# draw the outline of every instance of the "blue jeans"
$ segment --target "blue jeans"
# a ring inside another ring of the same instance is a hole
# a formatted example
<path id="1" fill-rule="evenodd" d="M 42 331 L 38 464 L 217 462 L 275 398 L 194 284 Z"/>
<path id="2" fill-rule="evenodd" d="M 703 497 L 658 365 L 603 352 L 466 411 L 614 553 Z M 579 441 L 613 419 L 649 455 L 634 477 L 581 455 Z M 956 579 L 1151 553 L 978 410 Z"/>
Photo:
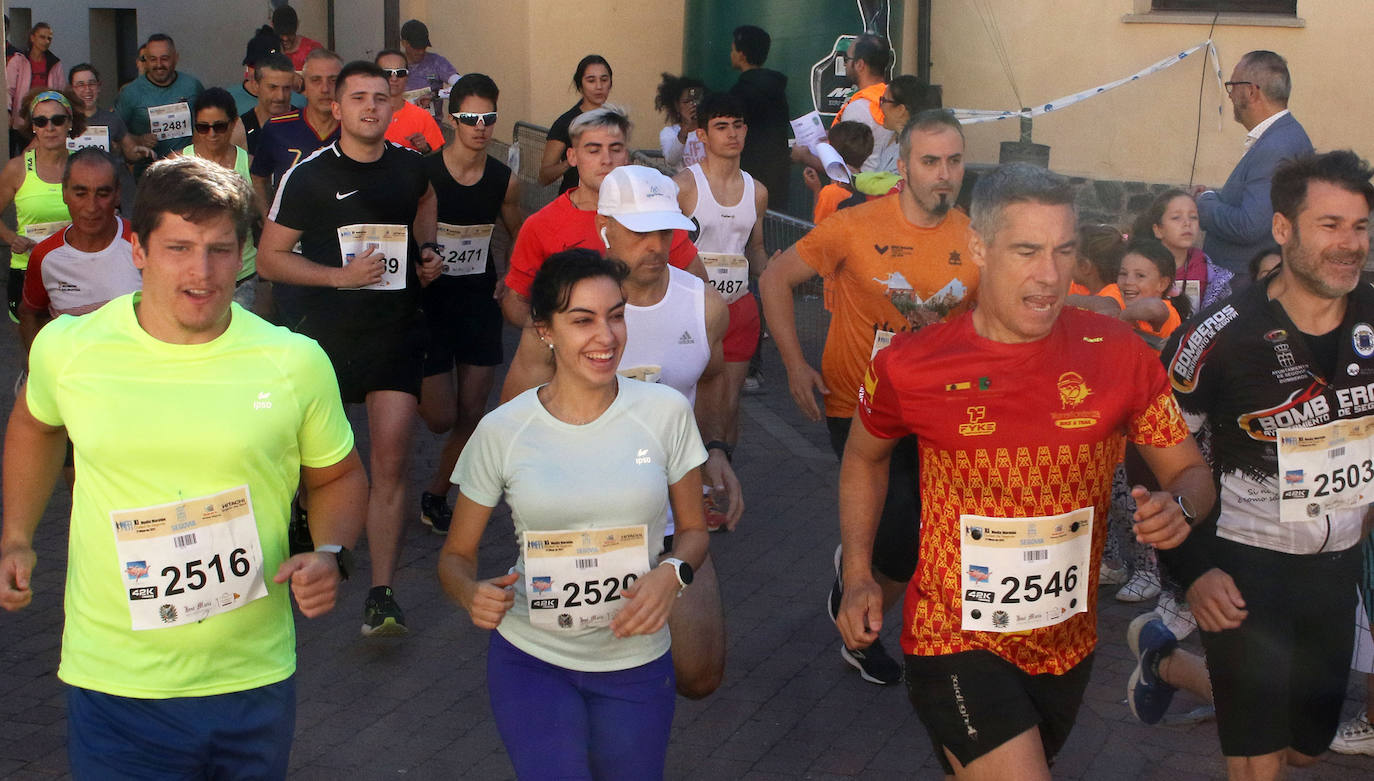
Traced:
<path id="1" fill-rule="evenodd" d="M 670 652 L 642 666 L 610 672 L 579 672 L 547 663 L 513 646 L 498 632 L 492 631 L 488 651 L 488 691 L 497 726 L 519 779 L 606 779 L 611 778 L 660 779 L 663 775 L 668 739 L 676 701 L 675 676 Z"/>

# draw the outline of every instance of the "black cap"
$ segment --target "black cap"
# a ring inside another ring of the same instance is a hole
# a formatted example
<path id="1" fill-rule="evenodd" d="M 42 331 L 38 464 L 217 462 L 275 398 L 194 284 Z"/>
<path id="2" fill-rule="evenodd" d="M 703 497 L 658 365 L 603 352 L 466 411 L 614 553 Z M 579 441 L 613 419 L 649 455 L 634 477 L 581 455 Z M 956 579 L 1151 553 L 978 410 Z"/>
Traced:
<path id="1" fill-rule="evenodd" d="M 401 26 L 400 38 L 416 48 L 427 48 L 431 46 L 428 28 L 423 22 L 415 19 L 410 19 Z"/>
<path id="2" fill-rule="evenodd" d="M 280 51 L 281 44 L 280 39 L 270 26 L 265 25 L 257 30 L 253 38 L 248 42 L 245 55 L 242 64 L 246 66 L 255 66 L 269 55 Z"/>

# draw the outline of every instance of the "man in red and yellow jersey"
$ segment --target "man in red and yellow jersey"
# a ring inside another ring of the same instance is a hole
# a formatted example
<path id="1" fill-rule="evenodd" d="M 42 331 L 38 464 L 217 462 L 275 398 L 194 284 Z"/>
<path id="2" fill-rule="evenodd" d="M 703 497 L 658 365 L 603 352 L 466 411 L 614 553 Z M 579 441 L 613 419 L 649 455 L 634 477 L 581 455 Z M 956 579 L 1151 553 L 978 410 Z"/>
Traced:
<path id="1" fill-rule="evenodd" d="M 1074 192 L 1064 179 L 1043 169 L 1014 163 L 982 178 L 973 197 L 970 260 L 983 271 L 977 309 L 910 335 L 900 334 L 874 358 L 861 385 L 857 416 L 841 466 L 840 505 L 845 583 L 838 624 L 848 644 L 869 643 L 882 626 L 882 591 L 869 574 L 868 564 L 892 451 L 900 438 L 915 434 L 920 444 L 921 532 L 919 566 L 907 589 L 902 637 L 909 695 L 948 772 L 962 778 L 1049 778 L 1048 763 L 1067 738 L 1087 684 L 1096 637 L 1096 587 L 1114 471 L 1128 440 L 1136 446 L 1164 489 L 1154 492 L 1135 486 L 1137 539 L 1160 548 L 1177 547 L 1216 500 L 1211 475 L 1187 430 L 1160 363 L 1124 323 L 1063 305 L 1076 255 Z"/>

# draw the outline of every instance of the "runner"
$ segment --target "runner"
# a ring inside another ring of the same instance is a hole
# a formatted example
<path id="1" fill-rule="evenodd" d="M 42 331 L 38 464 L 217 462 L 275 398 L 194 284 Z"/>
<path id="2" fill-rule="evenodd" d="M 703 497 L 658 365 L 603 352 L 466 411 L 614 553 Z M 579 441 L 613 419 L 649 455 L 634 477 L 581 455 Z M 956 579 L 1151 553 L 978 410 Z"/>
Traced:
<path id="1" fill-rule="evenodd" d="M 62 197 L 61 181 L 68 157 L 67 140 L 80 135 L 84 129 L 84 115 L 73 111 L 73 96 L 66 92 L 44 90 L 30 96 L 25 103 L 25 119 L 35 134 L 35 139 L 20 157 L 11 158 L 0 171 L 0 211 L 14 206 L 18 231 L 0 222 L 0 239 L 10 246 L 11 255 L 7 289 L 7 304 L 10 317 L 17 322 L 17 307 L 22 294 L 29 252 L 35 245 L 54 233 L 71 220 Z"/>
<path id="2" fill-rule="evenodd" d="M 147 71 L 122 88 L 114 109 L 139 145 L 153 148 L 156 157 L 163 157 L 183 147 L 191 134 L 191 105 L 203 89 L 201 82 L 190 74 L 177 71 L 178 55 L 173 38 L 157 32 L 148 38 L 144 58 Z M 145 163 L 135 171 L 140 174 Z"/>
<path id="3" fill-rule="evenodd" d="M 246 149 L 250 155 L 256 155 L 260 140 L 260 129 L 273 117 L 299 110 L 305 106 L 304 97 L 294 92 L 293 87 L 296 76 L 290 61 L 285 55 L 274 52 L 263 56 L 253 68 L 253 84 L 256 91 L 256 102 L 249 108 L 239 114 L 239 122 L 234 130 L 233 143 Z"/>
<path id="4" fill-rule="evenodd" d="M 448 532 L 451 511 L 447 501 L 454 464 L 483 414 L 494 382 L 496 367 L 502 363 L 502 313 L 494 298 L 498 267 L 491 255 L 491 238 L 498 216 L 509 236 L 518 237 L 522 220 L 518 180 L 508 167 L 487 153 L 497 117 L 498 86 L 486 75 L 472 72 L 457 80 L 449 97 L 456 122 L 454 140 L 438 155 L 425 157 L 425 169 L 437 197 L 438 235 L 443 261 L 443 274 L 424 290 L 423 305 L 429 332 L 419 413 L 433 433 L 447 434 L 437 468 L 421 500 L 421 520 L 441 535 Z"/>
<path id="5" fill-rule="evenodd" d="M 606 256 L 626 262 L 630 273 L 624 284 L 628 341 L 620 360 L 620 374 L 672 386 L 692 402 L 709 456 L 703 468 L 702 484 L 729 497 L 724 512 L 726 526 L 735 527 L 744 509 L 742 492 L 721 438 L 724 371 L 723 342 L 729 315 L 723 300 L 700 280 L 669 263 L 674 240 L 691 224 L 677 208 L 672 181 L 655 170 L 641 166 L 623 166 L 607 174 L 601 184 L 595 225 Z M 691 698 L 706 697 L 718 687 L 723 677 L 725 639 L 722 610 L 714 567 L 709 558 L 697 571 L 696 586 L 675 611 L 671 623 L 674 635 L 674 662 L 679 693 Z M 523 375 L 530 384 L 516 387 L 508 380 L 504 390 L 515 395 L 549 381 L 555 370 L 549 364 L 539 373 Z M 672 535 L 673 519 L 669 516 L 667 534 Z"/>
<path id="6" fill-rule="evenodd" d="M 33 598 L 34 534 L 53 489 L 68 433 L 76 446 L 78 475 L 73 495 L 59 676 L 67 685 L 67 748 L 70 771 L 77 778 L 170 776 L 285 778 L 294 728 L 296 662 L 293 617 L 287 582 L 301 612 L 312 619 L 332 609 L 348 558 L 344 548 L 358 533 L 367 482 L 325 356 L 313 342 L 272 327 L 230 302 L 242 244 L 252 218 L 251 192 L 239 177 L 204 161 L 181 159 L 155 164 L 145 175 L 134 220 L 134 259 L 143 273 L 143 292 L 123 296 L 84 318 L 60 318 L 43 329 L 33 346 L 31 379 L 18 397 L 6 431 L 3 532 L 0 537 L 0 607 L 19 610 Z M 298 481 L 307 484 L 319 550 L 287 558 L 287 508 Z"/>
<path id="7" fill-rule="evenodd" d="M 101 77 L 95 66 L 82 62 L 71 69 L 71 91 L 79 100 L 78 110 L 84 113 L 86 126 L 80 137 L 67 139 L 67 147 L 72 151 L 88 146 L 100 147 L 114 156 L 119 172 L 122 214 L 132 214 L 136 186 L 131 173 L 125 164 L 126 160 L 152 159 L 152 148 L 138 145 L 116 113 L 99 105 L 101 90 Z"/>
<path id="8" fill-rule="evenodd" d="M 692 570 L 704 564 L 708 544 L 700 501 L 699 465 L 707 458 L 686 400 L 674 390 L 617 376 L 616 366 L 627 341 L 625 266 L 585 248 L 556 254 L 540 269 L 532 288 L 533 318 L 558 367 L 551 382 L 518 397 L 483 419 L 452 476 L 462 487 L 453 530 L 440 557 L 439 572 L 446 593 L 470 613 L 475 626 L 491 630 L 487 681 L 493 713 L 517 775 L 522 778 L 662 778 L 675 702 L 668 619 L 682 610 L 697 587 Z M 478 546 L 492 511 L 504 496 L 511 507 L 521 554 L 509 575 L 477 581 Z M 678 522 L 672 558 L 660 559 L 670 507 Z M 530 729 L 531 705 L 545 727 Z M 684 274 L 700 291 L 702 282 Z"/>
<path id="9" fill-rule="evenodd" d="M 341 126 L 341 138 L 306 158 L 283 177 L 263 232 L 259 257 L 260 272 L 276 282 L 276 304 L 284 325 L 317 340 L 332 359 L 344 403 L 365 403 L 369 425 L 371 486 L 366 525 L 372 565 L 372 587 L 364 606 L 363 635 L 393 636 L 407 633 L 404 615 L 391 588 L 403 539 L 407 465 L 423 370 L 424 328 L 420 312 L 420 288 L 441 273 L 435 249 L 435 195 L 427 180 L 420 155 L 383 140 L 390 117 L 389 91 L 382 70 L 370 62 L 354 61 L 340 71 L 333 111 Z M 299 239 L 302 254 L 291 251 Z"/>
<path id="10" fill-rule="evenodd" d="M 338 140 L 339 122 L 333 113 L 336 82 L 343 64 L 338 56 L 325 48 L 312 51 L 305 64 L 304 79 L 307 108 L 270 118 L 259 133 L 258 147 L 250 166 L 254 188 L 262 202 L 270 204 L 274 193 L 286 171 L 321 147 Z"/>
<path id="11" fill-rule="evenodd" d="M 184 155 L 208 159 L 239 174 L 251 187 L 251 180 L 248 151 L 230 142 L 238 124 L 232 96 L 223 88 L 211 87 L 198 96 L 193 105 L 193 143 L 182 150 Z M 243 264 L 236 281 L 235 301 L 248 310 L 253 311 L 256 295 L 256 263 L 257 249 L 250 235 L 244 243 L 242 254 Z M 261 216 L 265 216 L 265 206 L 254 197 L 254 206 Z"/>
<path id="12" fill-rule="evenodd" d="M 906 593 L 903 639 L 909 696 L 948 774 L 967 779 L 1049 779 L 1049 764 L 1069 734 L 1088 682 L 1095 636 L 1097 579 L 1114 467 L 1127 440 L 1135 444 L 1165 490 L 1152 493 L 1136 485 L 1138 538 L 1163 549 L 1177 545 L 1189 534 L 1188 518 L 1210 512 L 1215 495 L 1210 472 L 1187 431 L 1159 362 L 1125 324 L 1064 305 L 1075 260 L 1074 190 L 1064 178 L 1028 164 L 1011 164 L 981 177 L 973 195 L 969 262 L 983 269 L 977 308 L 915 334 L 900 334 L 875 357 L 862 382 L 857 416 L 840 471 L 840 502 L 845 584 L 838 625 L 848 644 L 860 646 L 875 639 L 883 623 L 883 591 L 868 572 L 891 455 L 901 436 L 916 434 L 922 448 L 920 566 Z"/>
<path id="13" fill-rule="evenodd" d="M 866 364 L 897 332 L 915 330 L 965 311 L 976 294 L 980 269 L 968 260 L 968 217 L 952 207 L 962 184 L 964 141 L 960 124 L 946 111 L 921 112 L 902 132 L 900 165 L 908 184 L 897 197 L 885 197 L 836 212 L 795 245 L 772 260 L 760 281 L 765 316 L 787 371 L 792 398 L 805 417 L 816 422 L 822 418 L 813 394 L 817 389 L 825 396 L 824 413 L 832 447 L 838 458 L 843 453 Z M 873 568 L 883 588 L 886 607 L 895 606 L 917 565 L 918 528 L 911 520 L 920 517 L 916 439 L 904 437 L 894 454 Z M 805 361 L 797 335 L 793 290 L 818 274 L 827 279 L 831 317 L 820 375 Z M 868 682 L 884 685 L 899 682 L 903 670 L 878 641 L 870 647 L 842 647 L 841 655 Z M 827 606 L 832 619 L 837 616 L 842 588 L 838 548 L 834 558 L 836 570 Z"/>
<path id="14" fill-rule="evenodd" d="M 387 140 L 416 150 L 424 154 L 444 147 L 444 137 L 432 114 L 406 100 L 404 96 L 409 70 L 405 55 L 398 50 L 384 49 L 377 54 L 374 61 L 383 71 L 388 79 L 392 109 L 392 119 L 386 135 Z"/>
<path id="15" fill-rule="evenodd" d="M 1272 179 L 1273 233 L 1283 252 L 1279 270 L 1236 296 L 1208 307 L 1175 334 L 1164 351 L 1173 385 L 1192 428 L 1207 430 L 1222 499 L 1219 514 L 1191 535 L 1181 550 L 1162 559 L 1183 586 L 1202 635 L 1217 711 L 1219 736 L 1231 778 L 1278 778 L 1286 765 L 1307 766 L 1326 750 L 1335 735 L 1345 694 L 1354 635 L 1355 586 L 1361 575 L 1362 522 L 1371 498 L 1367 489 L 1371 415 L 1369 375 L 1374 373 L 1374 292 L 1358 281 L 1369 247 L 1368 228 L 1374 203 L 1373 169 L 1351 151 L 1299 157 L 1278 166 Z M 1157 663 L 1176 643 L 1171 633 L 1152 632 L 1139 640 L 1144 685 L 1156 685 Z M 1161 699 L 1165 708 L 1172 690 L 1165 684 Z"/>
<path id="16" fill-rule="evenodd" d="M 546 186 L 559 180 L 559 194 L 564 193 L 579 185 L 579 176 L 576 170 L 577 166 L 567 151 L 577 143 L 571 134 L 571 125 L 581 114 L 602 107 L 608 100 L 612 85 L 612 72 L 609 64 L 602 55 L 590 54 L 580 59 L 571 82 L 581 98 L 578 103 L 558 117 L 550 127 L 540 165 L 538 180 L 539 186 Z M 625 134 L 628 140 L 628 129 Z"/>
<path id="17" fill-rule="evenodd" d="M 739 398 L 760 334 L 758 302 L 749 287 L 768 263 L 763 240 L 763 219 L 768 203 L 768 189 L 740 169 L 740 156 L 746 136 L 743 101 L 728 93 L 712 93 L 701 102 L 698 111 L 700 127 L 696 132 L 706 151 L 704 162 L 691 165 L 673 179 L 678 186 L 678 204 L 695 226 L 694 239 L 708 273 L 708 280 L 729 306 L 729 326 L 724 339 L 725 382 L 722 412 L 724 417 L 723 438 L 729 458 L 738 444 Z M 708 513 L 708 529 L 719 530 L 720 515 Z"/>
<path id="18" fill-rule="evenodd" d="M 580 115 L 570 128 L 571 145 L 568 157 L 577 171 L 579 186 L 557 198 L 526 221 L 514 245 L 500 300 L 502 311 L 508 322 L 523 329 L 520 344 L 508 370 L 501 394 L 502 403 L 546 378 L 552 367 L 545 349 L 530 326 L 528 296 L 533 277 L 544 260 L 556 252 L 577 247 L 600 249 L 605 245 L 597 230 L 595 216 L 602 180 L 615 168 L 629 162 L 627 143 L 632 125 L 621 107 L 610 105 Z M 705 279 L 705 272 L 696 258 L 696 249 L 684 231 L 675 231 L 668 259 L 675 267 L 688 269 Z"/>
<path id="19" fill-rule="evenodd" d="M 67 159 L 62 182 L 62 197 L 72 219 L 71 225 L 38 244 L 31 254 L 22 297 L 18 310 L 21 337 L 27 354 L 36 334 L 49 320 L 62 314 L 81 315 L 96 310 L 112 299 L 141 288 L 141 276 L 133 261 L 129 224 L 115 214 L 121 198 L 116 164 L 112 155 L 97 148 L 87 148 L 73 154 Z"/>

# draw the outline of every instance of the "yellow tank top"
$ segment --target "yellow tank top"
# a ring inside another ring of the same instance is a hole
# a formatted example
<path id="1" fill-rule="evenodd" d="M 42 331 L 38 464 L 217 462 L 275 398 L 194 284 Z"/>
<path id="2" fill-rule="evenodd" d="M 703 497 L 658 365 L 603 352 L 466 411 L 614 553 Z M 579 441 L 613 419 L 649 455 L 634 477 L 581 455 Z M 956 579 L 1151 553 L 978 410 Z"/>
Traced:
<path id="1" fill-rule="evenodd" d="M 251 235 L 245 241 L 242 252 L 243 265 L 236 279 L 240 282 L 256 273 L 256 262 L 257 251 Z M 249 155 L 242 147 L 234 147 L 236 151 L 236 163 L 233 169 L 252 187 L 252 181 L 249 166 Z M 200 157 L 195 152 L 194 144 L 189 144 L 182 151 L 183 155 L 191 157 Z"/>
<path id="2" fill-rule="evenodd" d="M 69 212 L 63 200 L 61 182 L 49 183 L 39 178 L 36 169 L 36 151 L 31 149 L 24 153 L 24 179 L 14 198 L 18 229 L 20 234 L 39 242 L 70 221 Z M 11 268 L 27 269 L 28 253 L 11 255 Z"/>

